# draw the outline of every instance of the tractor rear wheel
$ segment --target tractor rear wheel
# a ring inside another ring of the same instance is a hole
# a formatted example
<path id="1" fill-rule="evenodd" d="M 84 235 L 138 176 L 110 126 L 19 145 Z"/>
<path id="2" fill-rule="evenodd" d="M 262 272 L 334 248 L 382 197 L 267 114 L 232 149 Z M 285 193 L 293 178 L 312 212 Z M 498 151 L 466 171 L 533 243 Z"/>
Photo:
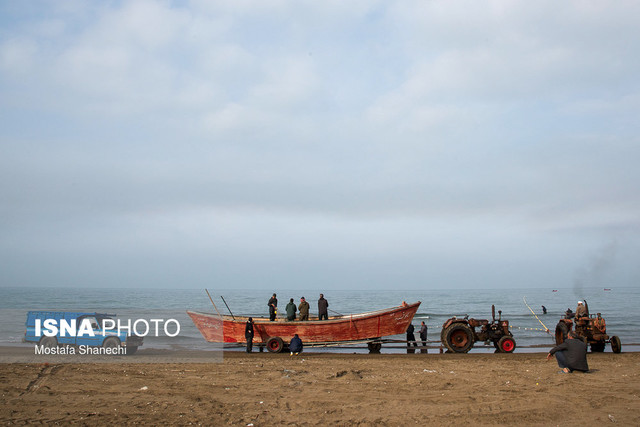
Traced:
<path id="1" fill-rule="evenodd" d="M 621 351 L 621 342 L 618 336 L 612 336 L 610 342 L 611 340 L 611 347 L 613 352 L 616 353 L 620 353 Z"/>
<path id="2" fill-rule="evenodd" d="M 605 348 L 605 343 L 603 342 L 594 342 L 596 343 L 591 343 L 590 347 L 592 353 L 599 352 L 603 352 Z"/>
<path id="3" fill-rule="evenodd" d="M 512 353 L 515 349 L 516 347 L 516 343 L 514 339 L 510 336 L 503 336 L 498 342 L 498 347 L 500 352 L 508 353 Z"/>
<path id="4" fill-rule="evenodd" d="M 467 353 L 473 346 L 474 342 L 473 331 L 470 326 L 464 323 L 454 323 L 447 328 L 444 332 L 444 343 L 448 350 L 458 353 Z"/>
<path id="5" fill-rule="evenodd" d="M 284 345 L 282 338 L 278 337 L 272 337 L 267 340 L 266 346 L 269 352 L 274 353 L 279 353 L 283 351 Z"/>

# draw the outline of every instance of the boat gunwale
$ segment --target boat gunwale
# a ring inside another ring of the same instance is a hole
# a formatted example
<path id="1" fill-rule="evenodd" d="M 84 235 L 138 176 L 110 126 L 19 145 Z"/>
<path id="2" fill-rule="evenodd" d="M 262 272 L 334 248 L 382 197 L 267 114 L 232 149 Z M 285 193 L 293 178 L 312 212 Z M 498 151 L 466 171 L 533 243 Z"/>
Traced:
<path id="1" fill-rule="evenodd" d="M 229 315 L 220 315 L 213 313 L 206 313 L 187 310 L 187 314 L 191 313 L 202 316 L 216 318 L 220 317 L 224 322 L 237 323 L 245 323 L 249 317 L 252 317 L 254 324 L 257 323 L 299 325 L 303 322 L 313 322 L 313 324 L 324 324 L 341 323 L 347 321 L 360 320 L 398 311 L 403 311 L 414 307 L 418 308 L 422 301 L 417 302 L 405 305 L 402 305 L 389 308 L 360 313 L 329 317 L 327 320 L 310 320 L 304 321 L 296 320 L 290 321 L 283 319 L 276 319 L 276 321 L 270 321 L 268 317 L 255 317 L 242 315 L 233 317 Z"/>

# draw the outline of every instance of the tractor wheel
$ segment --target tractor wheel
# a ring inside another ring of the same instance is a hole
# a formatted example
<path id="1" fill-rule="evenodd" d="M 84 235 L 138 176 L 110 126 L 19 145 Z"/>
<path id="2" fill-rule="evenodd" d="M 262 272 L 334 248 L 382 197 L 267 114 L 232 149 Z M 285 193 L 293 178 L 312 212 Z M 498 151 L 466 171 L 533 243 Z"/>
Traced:
<path id="1" fill-rule="evenodd" d="M 568 331 L 568 327 L 565 322 L 560 321 L 557 325 L 556 328 L 555 335 L 556 345 L 558 345 L 562 344 L 567 337 Z"/>
<path id="2" fill-rule="evenodd" d="M 516 347 L 516 343 L 514 339 L 512 337 L 508 336 L 504 336 L 498 341 L 498 345 L 500 352 L 508 353 L 512 353 L 515 349 Z"/>
<path id="3" fill-rule="evenodd" d="M 605 343 L 603 342 L 594 342 L 596 343 L 591 343 L 590 347 L 592 353 L 601 352 L 603 352 L 605 348 Z"/>
<path id="4" fill-rule="evenodd" d="M 445 338 L 444 343 L 448 350 L 458 353 L 466 353 L 473 347 L 474 341 L 472 329 L 465 323 L 454 323 L 447 328 L 444 332 L 444 336 Z"/>
<path id="5" fill-rule="evenodd" d="M 279 337 L 272 337 L 267 340 L 266 346 L 269 352 L 274 353 L 281 353 L 284 347 L 284 343 L 283 340 Z"/>
<path id="6" fill-rule="evenodd" d="M 610 340 L 611 344 L 612 351 L 615 353 L 620 353 L 621 351 L 621 342 L 618 336 L 612 336 Z"/>
<path id="7" fill-rule="evenodd" d="M 48 348 L 53 348 L 57 347 L 58 343 L 56 337 L 45 337 L 47 336 L 40 338 L 39 344 L 41 347 Z"/>

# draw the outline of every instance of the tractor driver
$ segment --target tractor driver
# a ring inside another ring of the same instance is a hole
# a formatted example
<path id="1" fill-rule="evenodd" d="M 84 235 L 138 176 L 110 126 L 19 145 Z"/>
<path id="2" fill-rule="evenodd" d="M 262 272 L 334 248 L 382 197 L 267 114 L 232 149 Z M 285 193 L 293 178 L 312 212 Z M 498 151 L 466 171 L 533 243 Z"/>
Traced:
<path id="1" fill-rule="evenodd" d="M 601 317 L 601 313 L 597 313 L 597 317 L 594 321 L 594 325 L 599 332 L 603 334 L 606 333 L 606 324 L 605 320 Z"/>
<path id="2" fill-rule="evenodd" d="M 578 304 L 575 315 L 576 319 L 583 317 L 588 316 L 588 313 L 583 301 L 578 301 Z"/>

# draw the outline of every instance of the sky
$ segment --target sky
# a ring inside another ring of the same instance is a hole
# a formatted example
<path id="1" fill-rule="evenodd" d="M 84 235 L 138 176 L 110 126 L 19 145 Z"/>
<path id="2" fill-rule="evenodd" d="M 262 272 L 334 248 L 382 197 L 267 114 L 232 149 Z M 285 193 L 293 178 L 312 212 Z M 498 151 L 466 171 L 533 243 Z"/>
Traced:
<path id="1" fill-rule="evenodd" d="M 639 2 L 558 1 L 188 1 L 0 1 L 0 286 L 211 288 L 268 289 L 448 289 L 550 287 L 637 287 L 640 282 L 640 43 Z"/>

